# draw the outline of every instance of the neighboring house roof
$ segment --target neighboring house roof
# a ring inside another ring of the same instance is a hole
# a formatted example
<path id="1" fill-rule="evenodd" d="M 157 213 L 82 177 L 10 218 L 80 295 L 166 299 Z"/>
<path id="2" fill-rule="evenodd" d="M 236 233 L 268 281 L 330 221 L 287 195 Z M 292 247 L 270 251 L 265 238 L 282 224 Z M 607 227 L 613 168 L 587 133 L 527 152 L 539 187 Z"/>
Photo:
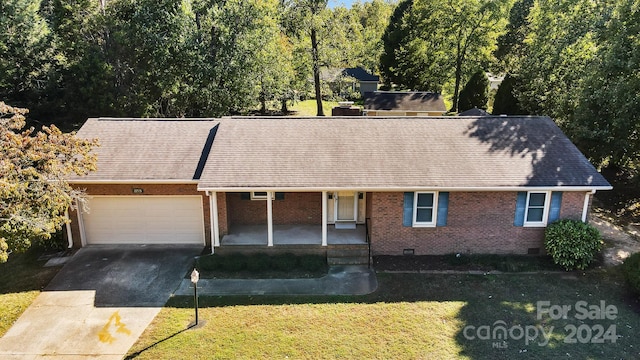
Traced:
<path id="1" fill-rule="evenodd" d="M 84 177 L 73 177 L 70 181 L 116 181 L 139 180 L 193 180 L 196 174 L 204 164 L 201 158 L 206 145 L 212 129 L 218 124 L 220 120 L 202 119 L 119 119 L 102 118 L 87 120 L 77 135 L 84 138 L 99 138 L 100 146 L 95 149 L 98 157 L 97 170 Z"/>
<path id="2" fill-rule="evenodd" d="M 346 75 L 354 78 L 360 81 L 371 82 L 378 82 L 379 80 L 379 76 L 374 75 L 368 72 L 364 69 L 360 67 L 355 67 L 357 68 L 347 68 L 342 71 L 342 73 Z"/>
<path id="3" fill-rule="evenodd" d="M 342 188 L 381 190 L 430 188 L 469 189 L 494 188 L 549 187 L 610 188 L 608 183 L 548 117 L 490 117 L 368 118 L 312 118 L 222 119 L 198 188 L 204 190 L 230 191 L 250 188 L 275 189 L 323 189 L 328 190 Z"/>
<path id="4" fill-rule="evenodd" d="M 458 114 L 458 116 L 490 116 L 490 114 L 486 111 L 482 109 L 477 109 L 479 108 L 475 107 L 471 109 L 469 109 Z"/>
<path id="5" fill-rule="evenodd" d="M 360 67 L 354 68 L 325 68 L 321 69 L 321 79 L 328 82 L 333 82 L 337 81 L 339 77 L 344 76 L 348 76 L 353 78 L 359 81 L 370 82 L 379 82 L 379 76 L 373 75 L 368 72 L 364 69 Z"/>
<path id="6" fill-rule="evenodd" d="M 370 93 L 365 93 L 364 98 L 364 108 L 370 110 L 398 110 L 421 111 L 439 111 L 443 113 L 447 111 L 443 98 L 440 94 L 429 92 L 387 92 L 378 91 Z"/>

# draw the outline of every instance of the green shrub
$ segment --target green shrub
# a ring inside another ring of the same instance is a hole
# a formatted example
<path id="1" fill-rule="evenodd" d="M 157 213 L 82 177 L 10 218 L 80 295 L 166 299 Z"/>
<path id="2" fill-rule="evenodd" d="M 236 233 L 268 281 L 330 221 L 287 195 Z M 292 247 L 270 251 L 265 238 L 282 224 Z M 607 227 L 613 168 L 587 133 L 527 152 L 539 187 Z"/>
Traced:
<path id="1" fill-rule="evenodd" d="M 283 254 L 277 255 L 272 257 L 272 267 L 277 270 L 290 271 L 297 267 L 298 262 L 298 258 L 294 255 L 290 253 L 285 253 L 287 254 Z"/>
<path id="2" fill-rule="evenodd" d="M 247 258 L 246 268 L 250 271 L 263 271 L 268 269 L 271 265 L 272 259 L 267 255 L 263 253 L 257 253 Z"/>
<path id="3" fill-rule="evenodd" d="M 467 255 L 459 253 L 454 253 L 456 254 L 449 254 L 445 255 L 445 260 L 449 265 L 456 266 L 466 265 L 470 263 L 471 263 L 471 257 Z"/>
<path id="4" fill-rule="evenodd" d="M 220 255 L 214 254 L 203 256 L 197 258 L 196 265 L 197 269 L 201 271 L 205 271 L 218 270 L 222 268 L 222 263 L 220 259 Z"/>
<path id="5" fill-rule="evenodd" d="M 220 258 L 222 266 L 221 267 L 222 270 L 231 271 L 239 271 L 245 269 L 247 265 L 247 256 L 243 254 L 238 253 L 234 253 L 227 256 L 221 256 Z"/>
<path id="6" fill-rule="evenodd" d="M 326 258 L 320 255 L 304 255 L 299 257 L 299 265 L 303 270 L 310 271 L 317 271 L 323 268 L 327 265 Z"/>
<path id="7" fill-rule="evenodd" d="M 636 294 L 640 295 L 640 253 L 635 253 L 628 257 L 624 262 L 622 266 L 622 270 L 626 279 L 628 283 L 632 289 Z"/>
<path id="8" fill-rule="evenodd" d="M 583 270 L 588 266 L 602 247 L 602 240 L 599 232 L 595 227 L 577 220 L 564 219 L 553 223 L 548 226 L 545 231 L 545 238 L 544 242 L 546 251 L 553 259 L 556 264 L 561 266 L 568 270 L 572 270 L 576 269 Z"/>

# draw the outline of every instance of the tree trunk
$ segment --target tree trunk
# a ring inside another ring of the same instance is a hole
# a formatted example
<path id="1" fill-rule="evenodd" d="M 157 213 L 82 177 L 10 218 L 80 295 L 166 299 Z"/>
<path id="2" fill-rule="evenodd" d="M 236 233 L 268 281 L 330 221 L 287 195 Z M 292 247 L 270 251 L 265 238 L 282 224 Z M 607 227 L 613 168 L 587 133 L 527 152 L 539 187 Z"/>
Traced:
<path id="1" fill-rule="evenodd" d="M 284 98 L 281 101 L 281 111 L 282 115 L 287 115 L 289 112 L 287 105 L 287 100 L 288 99 Z"/>
<path id="2" fill-rule="evenodd" d="M 461 54 L 461 46 L 460 39 L 457 43 L 456 63 L 455 76 L 455 84 L 454 89 L 453 104 L 451 112 L 458 112 L 459 94 L 459 89 L 461 80 L 462 70 L 463 57 Z"/>
<path id="3" fill-rule="evenodd" d="M 323 110 L 321 94 L 320 85 L 320 76 L 319 61 L 318 52 L 317 33 L 315 29 L 312 29 L 311 32 L 312 56 L 312 62 L 314 77 L 314 83 L 316 100 L 317 108 L 317 116 L 325 116 Z"/>

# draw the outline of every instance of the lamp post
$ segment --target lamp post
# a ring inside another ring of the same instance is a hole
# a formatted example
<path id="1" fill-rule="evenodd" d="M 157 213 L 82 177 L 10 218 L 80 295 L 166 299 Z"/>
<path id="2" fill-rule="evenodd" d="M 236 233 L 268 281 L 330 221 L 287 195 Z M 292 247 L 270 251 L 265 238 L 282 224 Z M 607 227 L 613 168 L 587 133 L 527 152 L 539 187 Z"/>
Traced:
<path id="1" fill-rule="evenodd" d="M 192 282 L 194 286 L 194 296 L 195 316 L 195 325 L 198 325 L 198 304 L 197 287 L 197 283 L 199 279 L 199 273 L 195 267 L 190 276 Z"/>

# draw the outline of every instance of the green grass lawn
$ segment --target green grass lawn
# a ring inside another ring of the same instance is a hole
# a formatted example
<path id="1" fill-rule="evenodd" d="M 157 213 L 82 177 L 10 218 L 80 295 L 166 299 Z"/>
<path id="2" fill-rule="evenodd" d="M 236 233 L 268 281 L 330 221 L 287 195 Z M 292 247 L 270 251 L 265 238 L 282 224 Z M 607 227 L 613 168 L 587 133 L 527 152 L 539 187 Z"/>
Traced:
<path id="1" fill-rule="evenodd" d="M 289 108 L 290 111 L 294 111 L 296 112 L 295 116 L 317 116 L 317 107 L 315 98 L 314 99 L 306 100 L 297 102 Z M 338 102 L 332 101 L 323 101 L 323 109 L 325 116 L 331 116 L 331 112 L 332 108 L 338 105 Z"/>
<path id="2" fill-rule="evenodd" d="M 55 275 L 61 267 L 43 267 L 45 261 L 38 261 L 37 258 L 41 254 L 41 250 L 37 249 L 33 249 L 23 254 L 14 254 L 10 255 L 8 262 L 0 265 L 0 336 L 3 336 L 20 316 Z"/>
<path id="3" fill-rule="evenodd" d="M 187 358 L 192 359 L 232 358 L 247 359 L 263 358 L 352 359 L 514 359 L 571 358 L 575 359 L 640 358 L 640 339 L 637 335 L 640 328 L 640 306 L 637 298 L 630 295 L 617 269 L 605 271 L 595 270 L 585 273 L 471 275 L 379 274 L 379 290 L 367 296 L 307 296 L 303 297 L 253 296 L 200 297 L 200 319 L 205 322 L 202 327 L 185 330 L 193 318 L 192 298 L 188 297 L 173 297 L 129 352 L 130 358 L 151 359 Z M 546 312 L 538 319 L 536 307 L 538 301 L 548 301 L 550 305 L 570 306 L 573 310 L 580 299 L 588 306 L 600 306 L 601 301 L 617 310 L 616 319 L 579 320 L 582 311 L 569 310 L 567 318 L 554 320 Z M 538 346 L 545 339 L 540 335 L 527 343 L 519 335 L 520 326 L 532 336 L 534 327 L 551 334 L 546 345 Z M 490 334 L 502 324 L 512 332 L 504 342 L 496 337 L 484 339 L 487 328 Z M 602 334 L 613 326 L 616 336 L 595 337 L 603 327 Z M 572 326 L 579 330 L 576 335 L 570 336 Z"/>

